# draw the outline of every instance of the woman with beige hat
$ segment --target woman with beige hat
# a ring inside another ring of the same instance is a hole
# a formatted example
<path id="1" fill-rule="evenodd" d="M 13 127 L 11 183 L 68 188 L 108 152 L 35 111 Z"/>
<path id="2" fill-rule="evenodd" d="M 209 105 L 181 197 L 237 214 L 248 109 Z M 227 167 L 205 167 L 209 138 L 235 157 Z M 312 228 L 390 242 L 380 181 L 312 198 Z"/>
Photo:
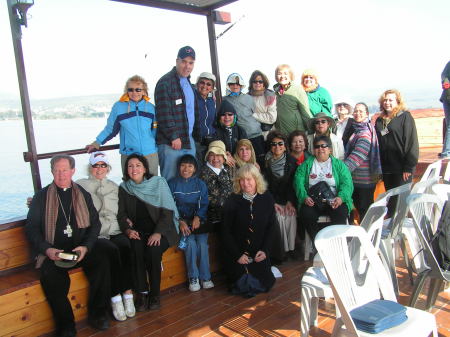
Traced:
<path id="1" fill-rule="evenodd" d="M 233 186 L 231 168 L 226 164 L 227 160 L 227 157 L 225 145 L 222 141 L 217 140 L 210 143 L 205 157 L 206 163 L 201 169 L 199 177 L 206 183 L 208 190 L 208 202 L 209 200 L 207 215 L 208 226 L 217 229 L 222 220 L 222 208 L 227 198 L 231 195 Z"/>
<path id="2" fill-rule="evenodd" d="M 320 112 L 324 113 L 330 117 L 332 117 L 332 102 L 331 97 L 328 91 L 324 88 L 319 85 L 317 74 L 314 70 L 308 69 L 303 72 L 302 77 L 302 84 L 305 91 L 308 97 L 309 107 L 311 112 L 314 117 Z"/>
<path id="3" fill-rule="evenodd" d="M 334 134 L 331 130 L 335 127 L 335 120 L 323 112 L 318 112 L 316 116 L 309 121 L 309 133 L 307 137 L 309 146 L 308 145 L 308 150 L 310 153 L 314 153 L 313 142 L 315 137 L 321 136 L 325 136 L 330 137 L 332 145 L 332 153 L 334 157 L 344 161 L 345 152 L 342 140 Z"/>

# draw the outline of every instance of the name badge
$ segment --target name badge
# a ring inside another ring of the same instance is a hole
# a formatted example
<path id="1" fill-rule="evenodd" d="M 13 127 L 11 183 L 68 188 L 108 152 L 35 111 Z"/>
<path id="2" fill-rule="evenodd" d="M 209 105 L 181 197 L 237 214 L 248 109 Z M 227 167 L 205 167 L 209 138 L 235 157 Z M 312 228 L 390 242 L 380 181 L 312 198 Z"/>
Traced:
<path id="1" fill-rule="evenodd" d="M 175 104 L 178 105 L 182 104 L 182 99 L 181 98 L 176 100 L 175 99 Z"/>
<path id="2" fill-rule="evenodd" d="M 382 136 L 384 136 L 388 134 L 389 134 L 389 130 L 386 128 L 382 130 L 380 131 L 382 132 L 380 132 Z"/>

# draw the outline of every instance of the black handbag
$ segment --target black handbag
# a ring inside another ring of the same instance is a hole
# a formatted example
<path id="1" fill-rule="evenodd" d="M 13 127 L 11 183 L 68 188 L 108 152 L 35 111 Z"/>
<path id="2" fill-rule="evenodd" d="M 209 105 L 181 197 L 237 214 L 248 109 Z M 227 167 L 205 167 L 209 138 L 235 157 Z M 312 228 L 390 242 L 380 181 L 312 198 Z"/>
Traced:
<path id="1" fill-rule="evenodd" d="M 273 127 L 274 124 L 259 123 L 261 124 L 261 129 L 263 132 L 266 131 L 270 131 Z"/>
<path id="2" fill-rule="evenodd" d="M 329 204 L 336 196 L 335 195 L 328 184 L 324 181 L 321 181 L 310 187 L 308 192 L 308 196 L 312 198 L 316 207 L 321 211 L 324 210 L 327 203 Z"/>

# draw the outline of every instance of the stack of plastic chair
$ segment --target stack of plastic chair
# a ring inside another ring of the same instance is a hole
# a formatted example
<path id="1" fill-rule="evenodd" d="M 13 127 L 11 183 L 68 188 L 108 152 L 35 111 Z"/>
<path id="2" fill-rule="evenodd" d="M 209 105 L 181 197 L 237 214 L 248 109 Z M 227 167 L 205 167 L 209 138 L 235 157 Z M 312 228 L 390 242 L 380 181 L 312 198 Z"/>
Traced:
<path id="1" fill-rule="evenodd" d="M 408 212 L 407 210 L 401 229 L 400 238 L 401 236 L 401 245 L 406 266 L 411 284 L 414 284 L 414 280 L 413 273 L 417 273 L 417 271 L 422 269 L 421 262 L 424 259 L 418 258 L 410 259 L 410 257 L 417 257 L 418 254 L 422 254 L 420 251 L 420 243 L 416 234 L 412 218 L 408 217 L 407 218 Z M 433 188 L 439 182 L 439 177 L 432 176 L 427 180 L 419 181 L 412 187 L 410 195 L 417 194 L 432 194 Z M 435 218 L 441 215 L 439 214 L 441 213 L 431 216 L 431 213 L 436 211 L 430 205 L 422 204 L 417 206 L 419 208 L 428 208 L 420 210 L 422 213 L 426 212 L 431 217 Z M 433 224 L 437 225 L 437 221 Z"/>
<path id="2" fill-rule="evenodd" d="M 444 202 L 449 200 L 450 188 L 450 184 L 446 183 L 442 184 L 436 184 L 432 186 L 432 191 L 444 204 Z"/>
<path id="3" fill-rule="evenodd" d="M 446 182 L 449 183 L 450 181 L 450 167 L 449 162 L 447 162 L 446 169 L 444 173 L 443 179 L 445 183 Z"/>
<path id="4" fill-rule="evenodd" d="M 340 315 L 337 319 L 331 336 L 372 336 L 374 335 L 358 330 L 350 315 L 350 311 L 371 301 L 382 298 L 396 302 L 395 292 L 389 278 L 389 274 L 384 268 L 375 248 L 372 244 L 368 235 L 363 228 L 356 226 L 337 226 L 328 227 L 320 231 L 316 237 L 315 244 L 322 258 L 325 268 Z M 434 337 L 438 337 L 435 317 L 431 313 L 408 307 L 406 312 L 408 319 L 400 325 L 391 328 L 377 334 L 379 336 L 404 336 L 427 337 L 432 333 Z M 352 243 L 355 239 L 359 241 L 361 250 L 360 255 L 367 257 L 367 268 L 364 275 L 359 273 L 352 260 L 349 251 L 349 238 Z"/>
<path id="5" fill-rule="evenodd" d="M 317 318 L 319 298 L 323 298 L 327 299 L 333 296 L 331 288 L 325 274 L 324 268 L 320 266 L 314 266 L 309 268 L 304 274 L 301 281 L 301 303 L 300 324 L 301 336 L 308 336 L 309 328 L 317 325 Z M 373 244 L 378 247 L 380 240 L 383 223 L 387 210 L 386 206 L 378 204 L 372 204 L 368 210 L 365 217 L 362 222 L 361 227 L 365 229 L 370 237 L 373 238 Z M 353 260 L 364 260 L 364 256 L 359 256 L 358 242 L 351 245 Z M 357 263 L 364 268 L 363 262 L 354 262 Z"/>
<path id="6" fill-rule="evenodd" d="M 416 257 L 422 259 L 421 268 L 418 272 L 418 275 L 409 304 L 414 307 L 423 288 L 426 279 L 429 278 L 431 279 L 426 305 L 426 310 L 430 310 L 436 301 L 437 296 L 444 281 L 450 281 L 450 271 L 443 270 L 439 265 L 429 244 L 434 233 L 433 224 L 437 220 L 432 218 L 435 213 L 427 210 L 435 208 L 440 215 L 443 207 L 442 202 L 433 195 L 425 194 L 413 194 L 408 199 L 408 204 L 418 239 L 420 243 L 420 249 L 423 253 Z"/>

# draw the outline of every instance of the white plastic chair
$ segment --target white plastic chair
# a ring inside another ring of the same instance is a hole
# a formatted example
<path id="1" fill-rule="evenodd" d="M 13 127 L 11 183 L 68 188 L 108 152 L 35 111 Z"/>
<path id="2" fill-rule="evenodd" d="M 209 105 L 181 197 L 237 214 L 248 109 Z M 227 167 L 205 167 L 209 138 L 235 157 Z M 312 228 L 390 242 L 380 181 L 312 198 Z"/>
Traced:
<path id="1" fill-rule="evenodd" d="M 436 178 L 438 181 L 440 178 L 440 173 L 442 165 L 442 160 L 438 160 L 428 165 L 427 168 L 421 178 L 420 181 L 427 181 L 425 180 Z"/>
<path id="2" fill-rule="evenodd" d="M 389 190 L 384 193 L 379 195 L 376 201 L 378 201 L 384 198 L 389 194 L 390 198 L 397 196 L 396 206 L 394 212 L 391 216 L 392 217 L 384 220 L 383 230 L 380 247 L 380 251 L 382 254 L 382 258 L 385 266 L 390 273 L 395 292 L 398 296 L 399 292 L 398 283 L 396 274 L 395 263 L 395 255 L 394 246 L 395 242 L 400 240 L 401 227 L 407 213 L 407 207 L 406 200 L 410 193 L 412 185 L 412 182 Z"/>
<path id="3" fill-rule="evenodd" d="M 382 298 L 387 300 L 396 301 L 394 289 L 387 273 L 367 233 L 359 226 L 343 226 L 337 225 L 328 227 L 320 231 L 316 237 L 315 244 L 322 258 L 340 315 L 337 319 L 331 336 L 373 336 L 372 334 L 361 331 L 357 329 L 350 315 L 350 311 L 373 300 Z M 438 337 L 435 317 L 430 313 L 413 308 L 407 307 L 408 320 L 398 326 L 386 330 L 377 334 L 377 336 L 401 336 L 427 337 L 432 333 L 434 337 Z M 359 240 L 361 248 L 361 255 L 367 256 L 368 262 L 368 270 L 365 275 L 360 275 L 352 263 L 349 252 L 348 239 Z"/>
<path id="4" fill-rule="evenodd" d="M 446 182 L 450 182 L 450 167 L 449 162 L 447 162 L 446 167 L 446 169 L 444 173 L 443 180 Z"/>
<path id="5" fill-rule="evenodd" d="M 308 336 L 309 328 L 317 325 L 317 318 L 319 298 L 332 298 L 333 296 L 330 284 L 327 280 L 323 266 L 319 266 L 309 267 L 301 279 L 301 303 L 300 324 L 301 336 Z M 384 217 L 387 211 L 386 206 L 381 206 L 373 203 L 366 213 L 364 224 L 360 226 L 366 230 L 374 245 L 378 248 L 380 240 Z M 365 269 L 365 264 L 359 261 L 366 258 L 359 255 L 359 245 L 356 241 L 351 245 L 353 260 L 357 261 L 356 264 L 360 266 L 361 270 Z"/>
<path id="6" fill-rule="evenodd" d="M 432 186 L 432 191 L 443 203 L 448 200 L 449 200 L 450 186 L 450 184 L 444 184 L 436 184 Z"/>
<path id="7" fill-rule="evenodd" d="M 435 302 L 440 289 L 444 281 L 450 281 L 450 271 L 446 271 L 441 269 L 435 257 L 432 249 L 429 243 L 434 233 L 433 227 L 438 227 L 434 223 L 438 222 L 438 219 L 434 218 L 436 213 L 442 214 L 443 203 L 433 195 L 425 194 L 413 194 L 408 199 L 408 204 L 415 228 L 415 233 L 420 243 L 419 248 L 421 253 L 416 255 L 415 259 L 421 259 L 421 268 L 418 272 L 418 277 L 410 299 L 409 305 L 414 307 L 427 277 L 431 279 L 426 306 L 426 310 L 430 310 L 433 306 Z M 430 208 L 438 212 L 429 212 Z M 429 207 L 422 207 L 425 203 Z"/>

